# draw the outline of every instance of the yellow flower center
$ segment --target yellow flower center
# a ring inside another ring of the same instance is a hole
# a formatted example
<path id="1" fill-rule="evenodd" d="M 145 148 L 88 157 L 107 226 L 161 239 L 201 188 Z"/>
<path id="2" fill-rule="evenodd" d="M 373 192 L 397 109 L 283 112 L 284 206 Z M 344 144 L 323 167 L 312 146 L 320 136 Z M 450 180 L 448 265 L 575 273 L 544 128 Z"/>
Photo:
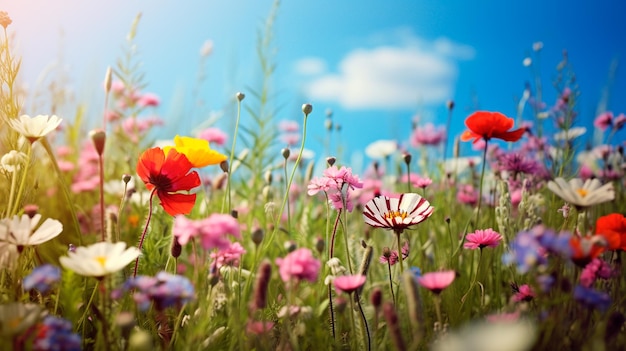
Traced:
<path id="1" fill-rule="evenodd" d="M 408 213 L 402 210 L 397 210 L 399 211 L 391 211 L 384 214 L 385 219 L 392 219 L 398 217 L 402 217 L 400 218 L 405 219 L 408 215 Z"/>
<path id="2" fill-rule="evenodd" d="M 585 197 L 588 193 L 588 191 L 584 189 L 577 189 L 576 191 L 581 197 Z"/>
<path id="3" fill-rule="evenodd" d="M 108 259 L 104 256 L 97 256 L 99 257 L 95 257 L 95 259 L 100 265 L 104 267 L 107 260 Z"/>

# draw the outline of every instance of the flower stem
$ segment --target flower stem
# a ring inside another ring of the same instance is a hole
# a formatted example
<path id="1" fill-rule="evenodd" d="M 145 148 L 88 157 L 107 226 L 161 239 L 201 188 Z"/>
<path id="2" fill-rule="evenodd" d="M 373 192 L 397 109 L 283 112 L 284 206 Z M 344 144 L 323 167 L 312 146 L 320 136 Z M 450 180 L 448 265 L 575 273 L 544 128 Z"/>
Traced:
<path id="1" fill-rule="evenodd" d="M 100 207 L 100 216 L 101 224 L 100 222 L 101 237 L 103 242 L 106 241 L 105 222 L 105 215 L 104 192 L 104 167 L 103 156 L 99 155 L 98 159 L 99 173 L 99 189 L 100 197 L 99 195 Z M 110 237 L 109 240 L 113 240 Z"/>
<path id="2" fill-rule="evenodd" d="M 24 169 L 18 190 L 15 198 L 15 202 L 11 208 L 9 208 L 9 217 L 13 217 L 14 214 L 16 214 L 20 203 L 20 199 L 24 190 L 26 180 L 29 166 L 31 161 L 32 149 L 32 143 L 28 144 L 27 156 L 25 164 Z"/>
<path id="3" fill-rule="evenodd" d="M 369 351 L 371 350 L 371 338 L 369 330 L 369 328 L 365 314 L 360 301 L 360 297 L 358 292 L 355 292 L 356 299 L 355 299 L 359 308 L 360 315 L 361 317 L 362 327 L 365 331 L 366 335 L 368 348 L 366 349 Z"/>
<path id="4" fill-rule="evenodd" d="M 388 259 L 387 263 L 389 276 L 389 284 L 392 297 L 392 299 L 397 306 L 397 303 L 393 287 L 391 265 Z"/>
<path id="5" fill-rule="evenodd" d="M 395 231 L 396 236 L 397 240 L 398 254 L 400 269 L 400 274 L 402 274 L 404 270 L 403 269 L 403 259 L 401 241 L 401 237 L 402 231 Z"/>
<path id="6" fill-rule="evenodd" d="M 480 180 L 479 187 L 478 200 L 476 216 L 476 220 L 475 227 L 477 227 L 480 217 L 479 217 L 482 201 L 482 195 L 484 179 L 485 172 L 486 166 L 486 160 L 488 145 L 488 140 L 485 140 L 485 144 L 483 152 L 482 167 L 481 175 Z"/>
<path id="7" fill-rule="evenodd" d="M 145 237 L 147 233 L 148 227 L 152 216 L 153 208 L 153 197 L 156 192 L 156 188 L 155 188 L 150 192 L 149 203 L 148 215 L 147 217 L 145 226 L 143 231 L 138 245 L 138 249 L 141 251 Z M 136 277 L 138 269 L 139 259 L 139 257 L 137 257 L 135 263 L 133 274 L 133 277 Z"/>
<path id="8" fill-rule="evenodd" d="M 233 161 L 234 155 L 237 139 L 238 132 L 241 113 L 241 100 L 237 97 L 237 114 L 234 133 L 233 136 L 233 141 L 231 146 L 230 155 L 228 162 L 228 168 L 227 183 L 226 188 L 227 186 L 225 197 L 222 206 L 222 213 L 230 213 L 231 207 L 231 182 Z M 228 200 L 227 212 L 225 212 L 224 204 Z"/>

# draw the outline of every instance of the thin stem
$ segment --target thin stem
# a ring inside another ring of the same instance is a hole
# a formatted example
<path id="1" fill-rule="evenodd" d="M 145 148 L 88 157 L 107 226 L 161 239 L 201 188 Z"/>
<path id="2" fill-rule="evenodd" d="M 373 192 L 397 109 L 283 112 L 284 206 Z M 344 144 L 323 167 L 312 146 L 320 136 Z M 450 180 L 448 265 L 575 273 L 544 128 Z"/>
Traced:
<path id="1" fill-rule="evenodd" d="M 354 302 L 352 296 L 349 297 L 350 305 L 350 309 L 349 311 L 352 328 L 352 332 L 353 330 L 356 334 L 356 324 L 354 316 Z M 357 339 L 354 337 L 349 338 L 352 340 L 353 340 Z"/>
<path id="2" fill-rule="evenodd" d="M 330 322 L 332 334 L 334 340 L 336 339 L 335 324 L 334 309 L 333 305 L 332 288 L 330 283 L 328 286 L 329 307 L 330 321 Z"/>
<path id="3" fill-rule="evenodd" d="M 442 323 L 441 308 L 441 298 L 439 294 L 435 294 L 433 298 L 438 322 L 440 327 L 442 327 Z"/>
<path id="4" fill-rule="evenodd" d="M 83 314 L 79 320 L 78 322 L 79 324 L 83 322 L 84 322 L 85 319 L 87 314 L 91 307 L 91 305 L 93 301 L 97 291 L 99 287 L 100 280 L 98 279 L 96 282 L 96 287 L 95 285 L 90 298 L 87 304 L 85 307 Z M 83 325 L 83 333 L 84 331 L 85 327 Z"/>
<path id="5" fill-rule="evenodd" d="M 411 176 L 410 165 L 407 161 L 406 166 L 407 164 L 407 176 L 408 182 L 407 180 L 408 193 L 411 193 L 412 191 L 412 185 Z"/>
<path id="6" fill-rule="evenodd" d="M 391 266 L 389 259 L 387 262 L 389 278 L 389 285 L 392 296 L 392 299 L 397 306 L 397 303 L 393 287 L 392 277 Z"/>
<path id="7" fill-rule="evenodd" d="M 301 145 L 300 149 L 287 184 L 287 189 L 290 189 L 296 172 L 299 164 L 301 160 L 306 140 L 307 130 L 307 123 L 308 115 L 306 112 L 304 116 L 303 129 L 303 133 Z M 288 196 L 289 196 L 288 190 L 283 199 L 280 210 L 276 216 L 274 228 L 271 235 L 269 239 L 265 245 L 265 248 L 272 243 L 275 235 L 279 227 L 279 224 L 282 214 L 284 211 Z"/>
<path id="8" fill-rule="evenodd" d="M 488 146 L 488 140 L 485 140 L 485 144 L 483 152 L 482 167 L 481 175 L 480 180 L 479 187 L 478 200 L 475 226 L 478 227 L 479 217 L 482 201 L 482 194 L 486 164 L 486 158 Z"/>
<path id="9" fill-rule="evenodd" d="M 105 222 L 105 215 L 104 192 L 104 167 L 103 156 L 99 155 L 98 161 L 99 171 L 99 190 L 100 194 L 99 198 L 100 204 L 100 217 L 101 223 L 100 227 L 101 231 L 101 237 L 103 242 L 106 241 Z M 109 239 L 112 240 L 112 238 Z"/>
<path id="10" fill-rule="evenodd" d="M 291 232 L 291 217 L 290 204 L 289 193 L 290 189 L 286 187 L 286 190 L 285 190 L 287 194 L 286 199 L 287 203 L 286 208 L 287 206 L 287 229 L 290 234 Z M 283 167 L 285 179 L 287 179 L 288 174 L 287 169 L 287 159 L 285 159 L 283 165 Z"/>
<path id="11" fill-rule="evenodd" d="M 10 211 L 12 207 L 15 194 L 15 189 L 17 182 L 17 168 L 12 172 L 12 176 L 11 185 L 8 203 L 7 207 L 7 211 Z"/>
<path id="12" fill-rule="evenodd" d="M 474 276 L 467 292 L 462 296 L 461 301 L 461 305 L 459 309 L 460 310 L 463 306 L 466 300 L 476 283 L 480 270 L 480 265 L 481 267 L 483 249 L 481 248 L 479 252 L 479 259 L 476 272 Z"/>
<path id="13" fill-rule="evenodd" d="M 154 195 L 156 192 L 156 188 L 155 188 L 151 191 L 149 199 L 149 210 L 145 226 L 143 231 L 138 245 L 138 249 L 141 251 L 145 237 L 147 233 L 148 227 L 152 216 L 153 208 L 153 199 Z M 136 260 L 133 273 L 133 277 L 136 277 L 138 269 L 139 259 L 137 256 Z"/>
<path id="14" fill-rule="evenodd" d="M 359 293 L 355 291 L 357 305 L 358 305 L 361 318 L 362 326 L 365 331 L 366 335 L 368 348 L 367 350 L 370 351 L 371 349 L 371 338 L 367 321 L 364 311 L 361 304 L 360 299 Z"/>
<path id="15" fill-rule="evenodd" d="M 31 161 L 32 149 L 32 143 L 28 144 L 27 156 L 22 176 L 18 190 L 16 194 L 15 201 L 12 208 L 9 208 L 9 217 L 13 217 L 14 214 L 16 214 L 20 203 L 20 199 L 23 193 L 27 176 L 29 166 Z"/>
<path id="16" fill-rule="evenodd" d="M 231 181 L 233 161 L 234 155 L 237 139 L 238 132 L 241 113 L 241 100 L 237 97 L 237 114 L 234 133 L 233 136 L 233 141 L 231 147 L 230 156 L 228 160 L 228 166 L 227 187 L 225 196 L 224 201 L 222 205 L 222 213 L 230 213 L 231 207 Z M 225 212 L 224 207 L 224 202 L 226 202 L 226 198 L 228 201 L 227 212 Z"/>
<path id="17" fill-rule="evenodd" d="M 397 240 L 398 253 L 400 269 L 400 273 L 402 274 L 404 270 L 403 269 L 403 259 L 401 241 L 401 235 L 402 231 L 401 230 L 399 231 L 395 231 L 396 236 Z"/>

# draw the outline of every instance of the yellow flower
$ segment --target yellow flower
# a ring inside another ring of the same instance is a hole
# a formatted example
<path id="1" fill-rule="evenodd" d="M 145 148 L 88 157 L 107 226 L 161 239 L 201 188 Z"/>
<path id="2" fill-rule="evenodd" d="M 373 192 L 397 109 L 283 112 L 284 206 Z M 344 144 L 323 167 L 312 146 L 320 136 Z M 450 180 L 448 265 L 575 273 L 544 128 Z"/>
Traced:
<path id="1" fill-rule="evenodd" d="M 184 154 L 192 164 L 194 167 L 198 168 L 210 165 L 219 164 L 227 159 L 228 157 L 216 151 L 211 149 L 207 140 L 181 136 L 176 135 L 174 139 L 175 147 L 169 146 L 164 147 L 164 151 L 166 154 L 173 148 L 180 153 Z"/>

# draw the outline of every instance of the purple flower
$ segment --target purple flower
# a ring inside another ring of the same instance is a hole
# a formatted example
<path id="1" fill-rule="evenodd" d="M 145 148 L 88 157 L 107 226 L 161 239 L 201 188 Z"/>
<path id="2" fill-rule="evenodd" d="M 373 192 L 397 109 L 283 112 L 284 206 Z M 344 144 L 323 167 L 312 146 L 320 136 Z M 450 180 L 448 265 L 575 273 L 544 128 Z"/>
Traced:
<path id="1" fill-rule="evenodd" d="M 194 288 L 190 281 L 185 276 L 176 275 L 161 271 L 155 277 L 145 276 L 138 276 L 127 280 L 121 289 L 113 291 L 112 296 L 115 299 L 122 297 L 124 293 L 134 289 L 136 290 L 132 296 L 141 311 L 146 311 L 150 306 L 150 302 L 154 302 L 156 309 L 161 310 L 173 306 L 179 306 L 188 302 L 195 298 Z"/>
<path id="2" fill-rule="evenodd" d="M 611 300 L 610 296 L 606 293 L 602 292 L 589 288 L 579 285 L 577 285 L 574 290 L 574 297 L 577 301 L 590 308 L 597 308 L 603 312 L 607 310 L 611 304 Z"/>
<path id="3" fill-rule="evenodd" d="M 60 279 L 61 271 L 59 267 L 54 266 L 50 264 L 44 264 L 33 269 L 31 273 L 23 279 L 23 284 L 24 290 L 28 291 L 33 289 L 37 290 L 43 294 L 47 293 L 52 287 L 53 284 L 57 283 Z"/>
<path id="4" fill-rule="evenodd" d="M 590 288 L 593 284 L 598 278 L 605 279 L 610 279 L 613 275 L 613 271 L 611 267 L 604 261 L 598 258 L 594 258 L 591 262 L 588 263 L 582 271 L 580 277 L 580 282 L 583 287 Z"/>
<path id="5" fill-rule="evenodd" d="M 547 264 L 546 252 L 532 232 L 528 231 L 523 231 L 518 233 L 510 246 L 510 251 L 504 254 L 503 261 L 506 264 L 515 264 L 519 273 L 525 273 L 535 266 Z"/>
<path id="6" fill-rule="evenodd" d="M 74 333 L 70 322 L 64 319 L 48 315 L 38 327 L 37 336 L 33 343 L 33 350 L 40 351 L 46 350 L 47 351 L 64 351 L 81 350 L 82 348 L 80 335 Z"/>
<path id="7" fill-rule="evenodd" d="M 534 160 L 527 157 L 520 153 L 510 153 L 508 154 L 504 154 L 499 158 L 500 166 L 500 170 L 511 172 L 514 174 L 524 173 L 522 174 L 532 174 L 536 172 L 540 165 Z"/>

